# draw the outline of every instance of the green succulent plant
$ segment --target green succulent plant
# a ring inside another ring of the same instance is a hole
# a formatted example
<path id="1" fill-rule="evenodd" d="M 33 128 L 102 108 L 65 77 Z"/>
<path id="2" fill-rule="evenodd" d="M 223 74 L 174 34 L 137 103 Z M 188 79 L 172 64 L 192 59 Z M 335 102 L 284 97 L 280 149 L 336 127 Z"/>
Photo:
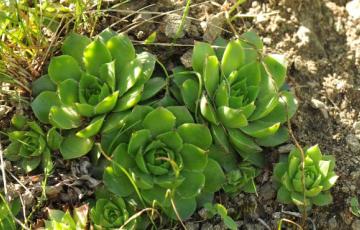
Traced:
<path id="1" fill-rule="evenodd" d="M 100 198 L 96 200 L 95 206 L 91 210 L 90 216 L 93 223 L 96 229 L 113 229 L 122 227 L 129 219 L 130 215 L 127 209 L 126 205 L 124 201 L 121 197 L 113 197 L 109 199 Z M 135 224 L 136 224 L 135 220 L 126 224 L 126 229 L 135 229 Z"/>
<path id="2" fill-rule="evenodd" d="M 304 181 L 305 191 L 303 186 L 302 179 L 301 152 L 296 147 L 291 151 L 288 157 L 281 158 L 280 162 L 275 165 L 273 178 L 280 186 L 277 193 L 277 201 L 288 204 L 292 203 L 296 205 L 301 209 L 303 208 L 310 209 L 312 205 L 323 206 L 332 203 L 332 197 L 329 189 L 335 184 L 338 178 L 334 171 L 335 163 L 335 158 L 331 155 L 322 155 L 322 154 L 317 144 L 305 150 L 304 176 Z"/>
<path id="3" fill-rule="evenodd" d="M 11 121 L 12 125 L 15 129 L 7 134 L 11 143 L 9 145 L 5 150 L 5 157 L 9 160 L 14 162 L 20 166 L 26 173 L 30 172 L 37 168 L 42 162 L 43 169 L 50 171 L 52 167 L 51 159 L 50 154 L 50 150 L 47 144 L 46 135 L 39 125 L 33 121 L 28 121 L 24 116 L 16 114 L 18 115 L 14 115 Z"/>
<path id="4" fill-rule="evenodd" d="M 159 205 L 169 217 L 176 219 L 176 215 L 172 203 L 173 203 L 180 217 L 184 219 L 190 217 L 195 210 L 197 205 L 196 199 L 202 192 L 211 194 L 220 189 L 225 179 L 224 173 L 217 162 L 209 158 L 207 152 L 212 143 L 212 137 L 207 127 L 202 124 L 195 124 L 189 111 L 183 106 L 159 107 L 155 109 L 149 106 L 141 106 L 137 105 L 131 112 L 114 114 L 104 125 L 102 140 L 102 144 L 104 151 L 112 154 L 113 164 L 105 169 L 103 180 L 109 190 L 123 197 L 135 194 L 136 188 L 148 205 Z"/>
<path id="5" fill-rule="evenodd" d="M 226 41 L 222 40 L 217 43 L 225 43 L 226 48 L 214 50 L 210 44 L 199 42 L 195 43 L 192 58 L 192 65 L 193 71 L 182 71 L 177 69 L 173 75 L 173 85 L 171 89 L 172 93 L 176 99 L 187 106 L 195 115 L 198 120 L 204 120 L 210 124 L 212 133 L 216 142 L 227 152 L 235 150 L 246 160 L 260 166 L 264 160 L 261 152 L 262 146 L 267 147 L 279 145 L 288 139 L 287 128 L 280 126 L 295 114 L 297 103 L 292 93 L 285 89 L 286 63 L 280 55 L 262 55 L 263 45 L 259 37 L 253 32 L 246 32 L 238 39 L 229 41 L 226 45 Z"/>
<path id="6" fill-rule="evenodd" d="M 257 169 L 248 162 L 241 162 L 236 169 L 232 170 L 226 174 L 226 182 L 223 186 L 223 188 L 225 192 L 230 194 L 234 194 L 238 193 L 242 191 L 250 193 L 256 193 L 256 188 L 254 180 L 256 176 L 258 176 L 260 172 L 261 171 Z"/>
<path id="7" fill-rule="evenodd" d="M 128 37 L 122 34 L 117 34 L 109 30 L 105 30 L 93 41 L 84 36 L 72 33 L 66 38 L 62 47 L 63 55 L 51 58 L 47 74 L 41 77 L 33 83 L 33 95 L 37 97 L 32 101 L 31 106 L 36 117 L 44 124 L 49 124 L 68 133 L 59 149 L 65 159 L 70 159 L 80 157 L 91 150 L 93 143 L 92 137 L 98 134 L 108 113 L 125 111 L 131 108 L 141 100 L 143 91 L 148 92 L 152 85 L 147 83 L 151 76 L 154 69 L 156 57 L 146 51 L 137 55 L 134 48 Z"/>
<path id="8" fill-rule="evenodd" d="M 45 230 L 85 230 L 87 225 L 88 219 L 88 209 L 89 209 L 87 204 L 81 206 L 73 209 L 73 215 L 68 211 L 64 212 L 60 210 L 50 209 L 48 211 L 49 219 L 45 221 Z"/>

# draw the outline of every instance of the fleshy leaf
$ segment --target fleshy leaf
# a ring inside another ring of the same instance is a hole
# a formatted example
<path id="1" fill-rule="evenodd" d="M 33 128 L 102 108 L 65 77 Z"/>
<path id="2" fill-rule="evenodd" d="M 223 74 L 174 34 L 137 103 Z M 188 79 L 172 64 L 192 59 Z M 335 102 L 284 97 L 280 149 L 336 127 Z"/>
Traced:
<path id="1" fill-rule="evenodd" d="M 141 99 L 141 101 L 144 101 L 149 99 L 156 95 L 159 92 L 165 87 L 166 83 L 166 82 L 163 78 L 159 77 L 154 77 L 147 81 L 144 86 L 144 90 Z"/>
<path id="2" fill-rule="evenodd" d="M 70 129 L 79 127 L 81 124 L 81 118 L 79 113 L 73 108 L 69 106 L 52 106 L 50 110 L 49 117 L 50 123 L 54 126 L 61 129 Z"/>
<path id="3" fill-rule="evenodd" d="M 143 121 L 143 124 L 144 128 L 149 129 L 153 135 L 154 136 L 156 136 L 162 133 L 170 131 L 175 127 L 176 117 L 168 110 L 162 107 L 160 107 L 147 114 L 147 115 Z"/>
<path id="4" fill-rule="evenodd" d="M 223 73 L 227 78 L 231 73 L 233 71 L 239 69 L 239 67 L 243 65 L 244 63 L 244 50 L 239 40 L 233 40 L 228 43 L 224 52 L 224 54 L 221 63 L 221 68 Z"/>
<path id="5" fill-rule="evenodd" d="M 83 129 L 77 132 L 76 135 L 77 136 L 83 138 L 88 138 L 94 136 L 99 133 L 105 118 L 105 115 L 100 116 L 96 117 L 90 122 L 90 124 Z"/>
<path id="6" fill-rule="evenodd" d="M 117 101 L 117 103 L 113 111 L 116 112 L 124 111 L 133 107 L 141 100 L 141 96 L 143 91 L 143 85 L 141 85 L 137 87 L 134 87 L 128 91 L 125 95 L 121 96 Z"/>
<path id="7" fill-rule="evenodd" d="M 181 184 L 181 185 L 176 188 L 176 191 L 179 196 L 183 198 L 192 198 L 200 194 L 201 190 L 204 187 L 205 183 L 205 177 L 203 173 L 201 172 L 195 172 L 184 170 L 182 170 L 181 174 L 185 179 Z"/>
<path id="8" fill-rule="evenodd" d="M 184 144 L 181 152 L 184 164 L 184 169 L 187 169 L 191 171 L 201 171 L 206 167 L 207 163 L 207 155 L 205 151 L 191 144 Z"/>
<path id="9" fill-rule="evenodd" d="M 189 79 L 185 81 L 184 82 L 181 87 L 181 92 L 182 98 L 185 104 L 191 111 L 195 111 L 195 109 L 198 97 L 199 91 L 199 85 L 195 80 Z"/>
<path id="10" fill-rule="evenodd" d="M 128 177 L 123 173 L 116 173 L 112 167 L 106 167 L 103 176 L 103 181 L 108 190 L 120 196 L 124 197 L 129 195 L 133 193 L 135 191 L 134 190 L 130 181 Z"/>
<path id="11" fill-rule="evenodd" d="M 48 69 L 48 73 L 51 80 L 56 83 L 59 83 L 67 79 L 79 80 L 81 76 L 81 70 L 79 65 L 77 61 L 72 57 L 68 55 L 60 55 L 62 56 L 53 57 L 50 62 Z"/>
<path id="12" fill-rule="evenodd" d="M 128 153 L 134 156 L 139 152 L 137 151 L 145 146 L 146 146 L 151 139 L 151 134 L 150 130 L 146 129 L 144 129 L 132 133 L 129 143 L 128 148 Z"/>
<path id="13" fill-rule="evenodd" d="M 83 61 L 83 53 L 85 49 L 85 47 L 92 41 L 88 37 L 71 32 L 65 39 L 61 50 L 62 50 L 63 54 L 69 55 L 73 57 L 77 62 L 81 64 L 82 68 L 84 66 Z"/>
<path id="14" fill-rule="evenodd" d="M 238 128 L 243 127 L 248 125 L 248 122 L 242 110 L 236 109 L 231 108 L 226 106 L 222 106 L 218 108 L 217 113 L 219 119 L 224 126 L 228 128 Z"/>
<path id="15" fill-rule="evenodd" d="M 176 196 L 176 194 L 174 200 L 173 198 L 174 204 L 174 205 L 179 216 L 182 220 L 188 219 L 195 211 L 196 209 L 196 202 L 195 198 L 183 199 L 179 196 Z M 170 217 L 175 220 L 179 220 L 177 218 L 177 216 L 174 211 L 172 206 L 166 208 L 165 213 Z"/>
<path id="16" fill-rule="evenodd" d="M 117 75 L 118 75 L 125 65 L 136 57 L 135 50 L 130 40 L 127 36 L 123 34 L 119 34 L 119 35 L 113 37 L 107 41 L 106 46 L 107 48 L 110 52 L 112 56 L 116 61 L 115 66 L 116 64 L 116 69 Z"/>
<path id="17" fill-rule="evenodd" d="M 70 106 L 77 102 L 78 102 L 79 88 L 78 82 L 72 79 L 67 79 L 63 81 L 58 85 L 58 91 L 59 97 L 62 103 L 66 105 Z"/>
<path id="18" fill-rule="evenodd" d="M 83 56 L 84 65 L 87 72 L 93 75 L 98 76 L 99 74 L 100 67 L 105 63 L 111 62 L 112 59 L 109 51 L 106 47 L 103 42 L 102 42 L 98 39 L 96 39 L 96 40 L 92 42 L 85 48 Z"/>
<path id="19" fill-rule="evenodd" d="M 296 112 L 298 107 L 298 103 L 296 99 L 292 93 L 290 92 L 284 91 L 280 93 L 282 94 L 281 95 L 278 100 L 278 104 L 276 106 L 268 115 L 261 119 L 261 120 L 269 122 L 279 122 L 283 123 L 287 121 L 287 119 L 290 119 Z"/>
<path id="20" fill-rule="evenodd" d="M 49 147 L 53 150 L 55 150 L 59 149 L 61 144 L 63 140 L 63 137 L 57 131 L 55 127 L 54 127 L 50 129 L 47 134 L 47 143 Z"/>
<path id="21" fill-rule="evenodd" d="M 32 109 L 36 117 L 37 118 L 43 123 L 48 124 L 49 122 L 49 113 L 52 106 L 56 105 L 60 105 L 60 101 L 56 93 L 51 91 L 44 91 L 39 95 L 35 98 L 31 104 Z"/>
<path id="22" fill-rule="evenodd" d="M 243 132 L 250 136 L 260 138 L 262 138 L 273 135 L 277 132 L 280 127 L 280 123 L 271 123 L 259 121 L 255 121 L 248 124 L 249 125 L 241 128 L 240 128 Z"/>
<path id="23" fill-rule="evenodd" d="M 169 111 L 173 113 L 176 118 L 176 127 L 178 127 L 183 124 L 186 123 L 194 123 L 193 117 L 192 116 L 188 109 L 184 106 L 170 106 L 166 107 Z"/>
<path id="24" fill-rule="evenodd" d="M 331 194 L 329 193 L 331 192 L 323 192 L 312 198 L 311 199 L 311 200 L 315 205 L 322 206 L 328 205 L 332 203 L 333 202 L 333 198 Z"/>
<path id="25" fill-rule="evenodd" d="M 94 110 L 95 114 L 102 114 L 107 113 L 113 110 L 117 102 L 119 93 L 118 91 L 117 91 L 106 97 L 100 102 L 95 106 Z"/>
<path id="26" fill-rule="evenodd" d="M 216 125 L 220 124 L 219 123 L 217 118 L 216 113 L 213 107 L 209 102 L 205 94 L 204 94 L 201 99 L 200 102 L 200 109 L 202 116 L 204 116 L 207 120 Z"/>
<path id="27" fill-rule="evenodd" d="M 203 191 L 208 193 L 212 193 L 216 192 L 222 188 L 222 186 L 225 182 L 225 175 L 219 164 L 214 160 L 209 158 L 208 161 L 207 165 L 204 170 L 205 180 L 205 185 L 203 189 Z"/>
<path id="28" fill-rule="evenodd" d="M 202 42 L 196 42 L 193 50 L 192 59 L 192 66 L 195 71 L 199 73 L 203 73 L 203 72 L 205 61 L 208 56 L 212 56 L 216 54 L 215 53 L 213 49 L 210 45 L 210 44 Z"/>
<path id="29" fill-rule="evenodd" d="M 210 97 L 214 97 L 213 96 L 217 87 L 219 83 L 220 78 L 219 67 L 219 62 L 216 56 L 211 56 L 207 57 L 204 68 L 203 79 L 205 88 Z"/>
<path id="30" fill-rule="evenodd" d="M 257 144 L 248 137 L 245 135 L 240 131 L 236 129 L 230 129 L 228 130 L 231 143 L 237 148 L 242 151 L 249 152 L 249 153 L 256 152 L 260 152 L 263 150 Z"/>
<path id="31" fill-rule="evenodd" d="M 74 134 L 71 134 L 65 138 L 60 147 L 60 151 L 64 159 L 67 160 L 71 159 L 78 158 L 87 154 L 92 148 L 93 144 L 93 140 L 88 138 L 82 138 L 78 137 Z"/>
<path id="32" fill-rule="evenodd" d="M 205 125 L 199 124 L 189 123 L 188 123 L 181 125 L 177 130 L 185 143 L 187 143 L 192 144 L 201 148 L 205 149 L 205 150 L 209 148 L 212 142 L 212 139 L 211 134 L 209 130 Z"/>
<path id="33" fill-rule="evenodd" d="M 291 197 L 291 193 L 283 186 L 281 186 L 277 192 L 277 201 L 278 201 L 285 204 L 290 204 L 292 201 Z"/>
<path id="34" fill-rule="evenodd" d="M 41 92 L 48 91 L 56 91 L 56 85 L 49 77 L 49 75 L 45 74 L 47 75 L 44 75 L 32 82 L 32 94 L 34 97 L 39 95 Z"/>
<path id="35" fill-rule="evenodd" d="M 161 142 L 162 142 L 172 149 L 173 151 L 178 152 L 182 149 L 183 145 L 183 141 L 179 134 L 178 133 L 174 131 L 170 131 L 170 132 L 163 133 L 157 136 L 157 139 L 161 140 Z"/>
<path id="36" fill-rule="evenodd" d="M 108 84 L 108 85 L 112 91 L 115 91 L 116 82 L 115 69 L 115 61 L 111 61 L 113 62 L 105 63 L 101 66 L 100 67 L 99 72 L 99 76 L 102 81 Z"/>
<path id="37" fill-rule="evenodd" d="M 286 73 L 287 69 L 286 68 L 286 64 L 285 60 L 284 55 L 266 55 L 263 60 L 266 66 L 266 70 L 267 70 L 269 75 L 273 78 L 276 83 L 278 88 L 281 88 L 285 81 Z"/>
<path id="38" fill-rule="evenodd" d="M 289 135 L 287 129 L 284 127 L 282 127 L 273 135 L 262 138 L 258 138 L 255 140 L 258 145 L 266 147 L 270 147 L 277 146 L 281 144 L 286 142 L 289 138 Z"/>

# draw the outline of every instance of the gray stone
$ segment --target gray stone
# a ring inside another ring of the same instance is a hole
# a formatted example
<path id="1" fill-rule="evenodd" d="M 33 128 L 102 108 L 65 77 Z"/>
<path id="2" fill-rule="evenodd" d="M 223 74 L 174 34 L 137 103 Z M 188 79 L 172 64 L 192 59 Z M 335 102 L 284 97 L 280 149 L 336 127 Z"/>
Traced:
<path id="1" fill-rule="evenodd" d="M 360 228 L 360 220 L 358 219 L 354 221 L 351 226 L 352 230 L 359 230 Z"/>
<path id="2" fill-rule="evenodd" d="M 201 230 L 214 230 L 214 229 L 213 225 L 207 222 L 203 224 L 202 223 Z"/>
<path id="3" fill-rule="evenodd" d="M 351 151 L 355 153 L 359 153 L 360 151 L 360 143 L 358 138 L 353 134 L 349 134 L 346 138 L 347 145 L 348 145 Z"/>
<path id="4" fill-rule="evenodd" d="M 186 228 L 186 229 L 191 230 L 198 230 L 199 228 L 199 223 L 192 222 L 188 222 L 185 224 Z"/>
<path id="5" fill-rule="evenodd" d="M 170 14 L 172 15 L 168 15 L 166 19 L 164 21 L 166 22 L 165 29 L 165 35 L 169 38 L 180 38 L 184 37 L 185 33 L 185 31 L 187 31 L 190 25 L 190 24 L 189 20 L 185 19 L 185 21 L 183 25 L 183 27 L 179 32 L 179 34 L 177 34 L 182 22 L 182 16 L 175 14 Z"/>
<path id="6" fill-rule="evenodd" d="M 205 29 L 203 38 L 204 38 L 205 41 L 212 42 L 218 37 L 219 37 L 221 33 L 223 30 L 222 28 L 225 21 L 225 17 L 223 12 L 221 12 L 215 15 L 211 15 L 208 19 L 206 23 L 206 26 L 204 26 Z"/>
<path id="7" fill-rule="evenodd" d="M 270 182 L 267 182 L 267 183 L 263 185 L 260 189 L 259 193 L 261 198 L 265 201 L 273 199 L 275 197 L 276 193 L 275 189 L 273 188 Z"/>
<path id="8" fill-rule="evenodd" d="M 336 218 L 336 216 L 333 216 L 333 217 L 329 219 L 328 224 L 328 229 L 330 230 L 334 230 L 338 228 L 338 224 Z"/>

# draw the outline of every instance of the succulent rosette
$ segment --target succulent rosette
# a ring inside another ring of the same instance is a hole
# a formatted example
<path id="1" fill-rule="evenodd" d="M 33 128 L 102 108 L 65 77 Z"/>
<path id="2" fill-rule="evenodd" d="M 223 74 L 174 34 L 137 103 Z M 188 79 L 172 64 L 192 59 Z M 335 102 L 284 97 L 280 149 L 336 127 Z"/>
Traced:
<path id="1" fill-rule="evenodd" d="M 236 169 L 232 170 L 226 174 L 226 182 L 223 186 L 224 191 L 227 193 L 234 194 L 238 193 L 242 191 L 249 193 L 256 193 L 256 188 L 254 180 L 257 175 L 261 172 L 248 162 L 241 162 Z"/>
<path id="2" fill-rule="evenodd" d="M 68 230 L 83 229 L 87 229 L 88 215 L 89 208 L 87 204 L 86 204 L 79 207 L 73 209 L 72 216 L 69 210 L 65 212 L 64 212 L 60 210 L 50 209 L 48 209 L 48 220 L 45 220 L 45 230 Z"/>
<path id="3" fill-rule="evenodd" d="M 95 207 L 92 208 L 90 214 L 91 219 L 96 229 L 117 229 L 123 226 L 128 220 L 130 216 L 125 203 L 121 197 L 112 197 L 111 199 L 107 199 L 101 198 L 96 200 Z M 131 221 L 133 222 L 126 224 L 126 229 L 135 229 L 134 227 L 135 221 Z"/>
<path id="4" fill-rule="evenodd" d="M 150 205 L 159 205 L 169 217 L 176 219 L 173 203 L 181 218 L 188 218 L 195 211 L 197 204 L 196 199 L 202 192 L 213 193 L 221 188 L 225 178 L 221 168 L 216 161 L 208 158 L 207 152 L 212 143 L 212 137 L 208 128 L 202 124 L 195 124 L 191 115 L 185 107 L 181 106 L 159 107 L 155 109 L 149 106 L 137 106 L 128 114 L 115 114 L 104 127 L 102 143 L 103 149 L 112 155 L 113 164 L 105 169 L 103 180 L 109 190 L 123 197 L 131 196 L 138 189 L 145 202 Z"/>
<path id="5" fill-rule="evenodd" d="M 13 161 L 17 164 L 27 173 L 35 169 L 43 162 L 43 167 L 49 167 L 48 169 L 51 170 L 49 165 L 47 164 L 51 163 L 50 158 L 50 152 L 49 148 L 47 144 L 46 135 L 39 125 L 35 122 L 27 120 L 24 116 L 20 115 L 15 115 L 12 119 L 12 125 L 14 126 L 15 130 L 8 133 L 8 136 L 11 143 L 9 145 L 5 150 L 5 156 L 8 160 Z"/>
<path id="6" fill-rule="evenodd" d="M 280 55 L 262 55 L 263 45 L 259 37 L 253 32 L 247 32 L 238 39 L 227 42 L 223 40 L 218 40 L 218 46 L 226 45 L 225 49 L 219 48 L 215 51 L 210 44 L 199 42 L 195 43 L 192 58 L 192 65 L 193 71 L 176 71 L 173 75 L 173 83 L 172 92 L 176 99 L 185 104 L 198 118 L 201 113 L 201 118 L 211 124 L 211 130 L 216 143 L 223 147 L 226 153 L 234 149 L 246 160 L 258 165 L 263 161 L 262 146 L 266 147 L 279 145 L 288 139 L 287 129 L 280 126 L 295 114 L 297 103 L 292 93 L 284 89 L 286 73 L 286 63 Z"/>
<path id="7" fill-rule="evenodd" d="M 338 177 L 334 171 L 335 165 L 335 158 L 331 155 L 322 155 L 322 154 L 317 144 L 305 150 L 304 179 L 304 185 L 302 179 L 301 152 L 297 149 L 293 149 L 290 153 L 288 157 L 281 158 L 279 163 L 276 164 L 274 170 L 274 179 L 280 186 L 277 195 L 277 201 L 288 204 L 292 203 L 296 205 L 301 209 L 305 207 L 307 209 L 311 208 L 312 204 L 319 206 L 323 206 L 332 203 L 332 197 L 329 190 L 337 181 Z"/>
<path id="8" fill-rule="evenodd" d="M 71 130 L 65 140 L 67 144 L 59 149 L 66 160 L 84 155 L 91 149 L 93 142 L 91 137 L 98 134 L 108 113 L 128 110 L 139 102 L 146 87 L 145 84 L 150 78 L 154 69 L 156 57 L 145 51 L 137 55 L 129 37 L 106 30 L 92 41 L 87 37 L 72 33 L 65 39 L 62 49 L 63 55 L 52 58 L 48 68 L 48 74 L 41 77 L 33 83 L 33 93 L 36 97 L 31 104 L 34 114 L 42 123 L 51 125 L 62 130 Z M 75 152 L 70 150 L 77 146 L 84 146 Z M 75 142 L 71 141 L 76 138 Z"/>

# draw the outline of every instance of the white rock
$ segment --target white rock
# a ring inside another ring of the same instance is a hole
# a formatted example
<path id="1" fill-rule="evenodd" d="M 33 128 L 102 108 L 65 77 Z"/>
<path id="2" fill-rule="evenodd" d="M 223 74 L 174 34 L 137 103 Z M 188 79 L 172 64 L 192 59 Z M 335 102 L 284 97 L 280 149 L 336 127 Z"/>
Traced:
<path id="1" fill-rule="evenodd" d="M 348 2 L 346 5 L 346 9 L 349 15 L 355 19 L 359 19 L 360 17 L 360 0 L 355 0 Z"/>

